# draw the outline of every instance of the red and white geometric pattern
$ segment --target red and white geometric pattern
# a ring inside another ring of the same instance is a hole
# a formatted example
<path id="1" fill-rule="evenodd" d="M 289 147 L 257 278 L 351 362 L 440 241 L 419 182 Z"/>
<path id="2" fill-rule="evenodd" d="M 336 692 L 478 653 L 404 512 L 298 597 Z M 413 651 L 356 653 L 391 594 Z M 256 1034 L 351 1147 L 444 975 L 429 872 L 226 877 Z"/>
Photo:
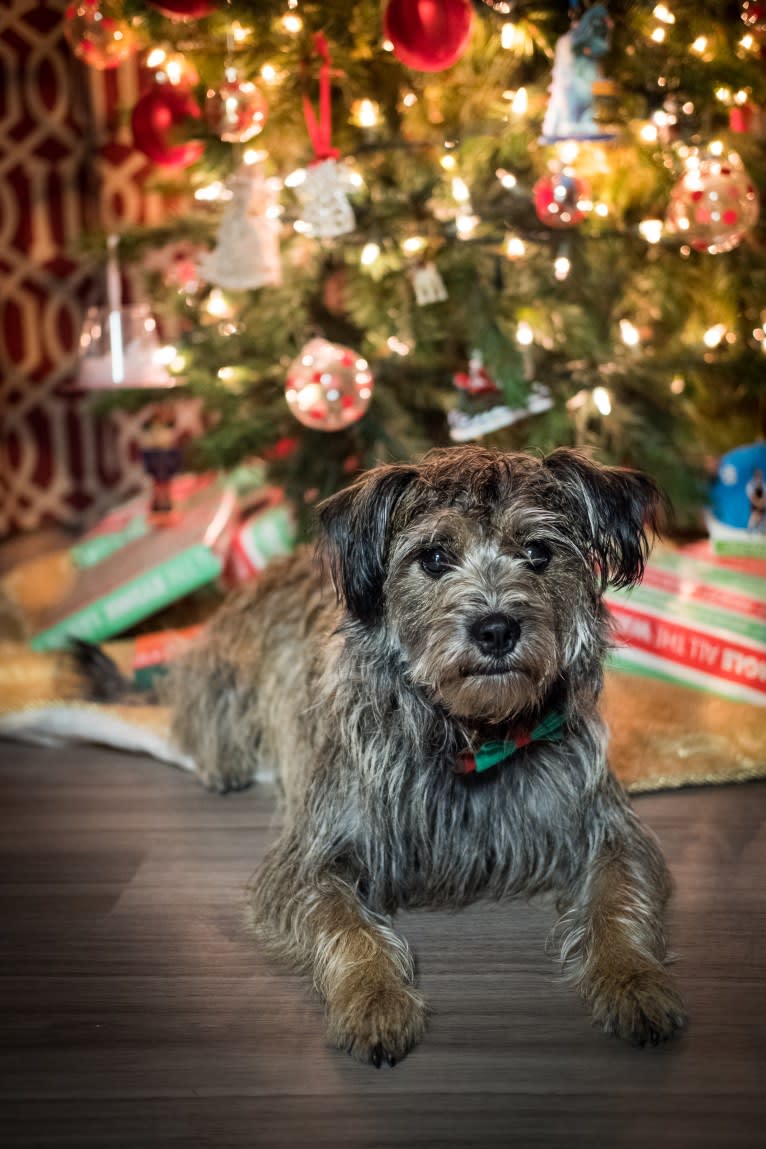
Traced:
<path id="1" fill-rule="evenodd" d="M 66 393 L 72 380 L 84 311 L 89 304 L 101 302 L 99 278 L 79 251 L 86 230 L 118 231 L 128 226 L 159 222 L 163 209 L 162 198 L 144 188 L 153 168 L 149 160 L 133 148 L 128 113 L 139 95 L 140 71 L 135 58 L 111 72 L 98 72 L 75 59 L 63 35 L 64 0 L 3 0 L 0 9 L 0 535 L 33 528 L 48 520 L 77 526 L 137 487 L 142 474 L 135 447 L 139 417 L 122 414 L 96 416 L 91 399 Z"/>

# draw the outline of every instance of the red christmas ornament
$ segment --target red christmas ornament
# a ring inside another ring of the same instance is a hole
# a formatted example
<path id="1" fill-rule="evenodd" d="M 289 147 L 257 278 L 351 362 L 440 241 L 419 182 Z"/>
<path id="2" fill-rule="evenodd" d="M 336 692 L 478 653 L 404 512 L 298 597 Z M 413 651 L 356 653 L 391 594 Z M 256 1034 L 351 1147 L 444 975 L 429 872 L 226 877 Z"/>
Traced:
<path id="1" fill-rule="evenodd" d="M 149 4 L 171 20 L 187 20 L 204 18 L 216 9 L 217 4 L 209 0 L 148 0 Z"/>
<path id="2" fill-rule="evenodd" d="M 584 219 L 588 209 L 583 205 L 590 200 L 590 189 L 588 183 L 568 170 L 543 175 L 534 185 L 533 192 L 534 207 L 538 218 L 547 226 L 559 229 L 574 227 Z"/>
<path id="3" fill-rule="evenodd" d="M 472 29 L 473 9 L 470 0 L 389 0 L 384 16 L 384 33 L 394 46 L 394 55 L 408 67 L 418 71 L 435 72 L 449 68 L 458 60 L 467 47 Z"/>
<path id="4" fill-rule="evenodd" d="M 189 140 L 178 143 L 172 141 L 172 130 L 190 119 L 199 119 L 201 115 L 200 107 L 189 90 L 168 85 L 157 85 L 139 98 L 133 110 L 131 121 L 135 146 L 143 152 L 157 165 L 169 168 L 184 168 L 197 161 L 203 153 L 203 145 L 200 141 Z"/>
<path id="5" fill-rule="evenodd" d="M 753 105 L 745 104 L 732 106 L 729 110 L 729 127 L 732 132 L 739 134 L 750 134 L 752 130 L 755 116 Z"/>
<path id="6" fill-rule="evenodd" d="M 741 7 L 741 19 L 752 30 L 759 33 L 766 31 L 766 2 L 763 0 L 743 0 Z"/>

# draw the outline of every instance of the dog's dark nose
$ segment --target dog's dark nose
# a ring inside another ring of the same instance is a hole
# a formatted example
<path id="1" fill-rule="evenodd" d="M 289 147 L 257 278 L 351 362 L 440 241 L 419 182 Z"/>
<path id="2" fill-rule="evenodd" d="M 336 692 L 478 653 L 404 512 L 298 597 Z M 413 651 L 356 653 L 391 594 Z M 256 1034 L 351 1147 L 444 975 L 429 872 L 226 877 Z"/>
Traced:
<path id="1" fill-rule="evenodd" d="M 510 653 L 518 642 L 521 629 L 519 623 L 514 619 L 502 613 L 496 612 L 487 615 L 474 622 L 470 628 L 471 636 L 482 652 L 488 655 L 499 656 Z"/>

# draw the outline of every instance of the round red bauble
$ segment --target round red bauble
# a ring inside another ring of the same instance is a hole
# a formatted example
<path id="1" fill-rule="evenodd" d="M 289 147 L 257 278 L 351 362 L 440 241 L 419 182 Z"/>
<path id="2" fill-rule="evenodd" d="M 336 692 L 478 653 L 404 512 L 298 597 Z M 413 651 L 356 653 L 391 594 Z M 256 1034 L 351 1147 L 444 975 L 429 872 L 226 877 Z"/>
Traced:
<path id="1" fill-rule="evenodd" d="M 586 216 L 590 199 L 590 188 L 587 182 L 566 169 L 561 171 L 549 173 L 538 179 L 533 188 L 533 200 L 537 217 L 548 227 L 562 229 L 573 227 L 580 223 Z"/>
<path id="2" fill-rule="evenodd" d="M 139 98 L 133 110 L 131 121 L 135 146 L 158 165 L 169 168 L 184 168 L 200 159 L 204 149 L 201 142 L 192 140 L 176 143 L 172 142 L 171 135 L 173 129 L 189 119 L 199 119 L 201 115 L 200 107 L 190 92 L 170 85 L 157 85 Z"/>
<path id="3" fill-rule="evenodd" d="M 168 18 L 174 20 L 184 20 L 204 18 L 216 9 L 217 4 L 209 0 L 148 0 L 149 4 Z"/>
<path id="4" fill-rule="evenodd" d="M 408 67 L 418 71 L 437 72 L 450 67 L 458 60 L 468 45 L 472 28 L 473 10 L 470 0 L 389 0 L 384 17 L 384 33 L 393 45 L 394 55 Z"/>

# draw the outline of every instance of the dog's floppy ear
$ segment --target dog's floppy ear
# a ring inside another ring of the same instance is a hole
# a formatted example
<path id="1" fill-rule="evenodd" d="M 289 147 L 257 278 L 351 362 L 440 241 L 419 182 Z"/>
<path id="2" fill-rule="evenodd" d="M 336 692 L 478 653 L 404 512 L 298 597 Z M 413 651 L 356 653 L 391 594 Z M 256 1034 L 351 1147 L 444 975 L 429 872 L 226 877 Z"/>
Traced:
<path id="1" fill-rule="evenodd" d="M 319 548 L 322 558 L 328 563 L 339 599 L 343 600 L 351 613 L 366 624 L 376 621 L 382 609 L 386 558 L 394 509 L 409 486 L 420 475 L 416 466 L 388 465 L 371 470 L 349 487 L 332 496 L 320 505 L 319 514 L 324 536 Z"/>
<path id="2" fill-rule="evenodd" d="M 600 466 L 576 450 L 560 448 L 543 459 L 543 467 L 553 474 L 562 486 L 562 492 L 571 509 L 585 527 L 600 577 L 602 591 L 610 584 L 617 588 L 627 587 L 640 582 L 653 539 L 658 529 L 659 513 L 664 504 L 664 497 L 652 479 L 640 472 L 623 468 Z"/>

